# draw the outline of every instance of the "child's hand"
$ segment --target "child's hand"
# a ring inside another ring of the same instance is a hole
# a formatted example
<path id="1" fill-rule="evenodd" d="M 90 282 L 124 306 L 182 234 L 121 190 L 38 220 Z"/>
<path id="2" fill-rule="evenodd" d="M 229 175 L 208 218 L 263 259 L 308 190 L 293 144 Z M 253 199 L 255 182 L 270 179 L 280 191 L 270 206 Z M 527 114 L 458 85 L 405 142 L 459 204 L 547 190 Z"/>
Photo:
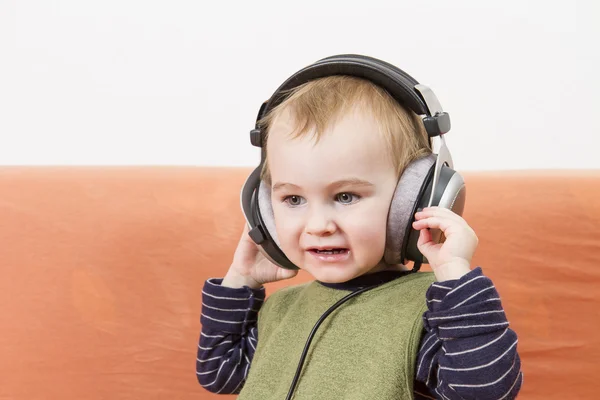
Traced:
<path id="1" fill-rule="evenodd" d="M 471 260 L 478 244 L 478 238 L 473 230 L 462 217 L 447 209 L 439 207 L 429 207 L 415 214 L 416 221 L 412 223 L 415 230 L 420 230 L 420 235 L 418 240 L 417 247 L 430 263 L 438 281 L 458 279 L 470 271 Z M 431 232 L 426 228 L 440 229 L 446 238 L 445 242 L 438 244 L 432 241 Z"/>
<path id="2" fill-rule="evenodd" d="M 261 254 L 257 246 L 248 235 L 248 227 L 246 223 L 234 255 L 232 264 L 228 272 L 222 282 L 222 286 L 238 288 L 244 286 L 248 286 L 255 289 L 259 288 L 265 283 L 277 281 L 291 278 L 297 275 L 298 271 L 294 270 L 283 269 L 272 263 Z"/>

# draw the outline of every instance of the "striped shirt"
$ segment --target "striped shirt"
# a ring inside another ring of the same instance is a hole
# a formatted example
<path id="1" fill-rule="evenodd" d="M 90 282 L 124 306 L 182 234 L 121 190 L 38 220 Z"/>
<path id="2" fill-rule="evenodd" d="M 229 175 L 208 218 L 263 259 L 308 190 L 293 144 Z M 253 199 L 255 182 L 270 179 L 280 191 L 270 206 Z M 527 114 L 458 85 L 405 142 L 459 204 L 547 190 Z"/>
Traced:
<path id="1" fill-rule="evenodd" d="M 514 399 L 520 390 L 523 378 L 520 359 L 517 350 L 517 334 L 510 328 L 497 291 L 490 279 L 483 275 L 481 268 L 477 268 L 457 280 L 433 283 L 425 295 L 428 309 L 423 315 L 424 329 L 416 364 L 416 372 L 414 388 L 416 399 Z M 202 326 L 197 353 L 196 372 L 199 383 L 211 393 L 236 394 L 240 392 L 246 379 L 258 342 L 257 315 L 265 298 L 265 289 L 229 288 L 221 286 L 222 279 L 213 278 L 206 281 L 203 288 L 201 322 Z M 402 272 L 385 271 L 364 276 L 342 284 L 324 284 L 344 290 L 351 290 L 397 278 Z"/>

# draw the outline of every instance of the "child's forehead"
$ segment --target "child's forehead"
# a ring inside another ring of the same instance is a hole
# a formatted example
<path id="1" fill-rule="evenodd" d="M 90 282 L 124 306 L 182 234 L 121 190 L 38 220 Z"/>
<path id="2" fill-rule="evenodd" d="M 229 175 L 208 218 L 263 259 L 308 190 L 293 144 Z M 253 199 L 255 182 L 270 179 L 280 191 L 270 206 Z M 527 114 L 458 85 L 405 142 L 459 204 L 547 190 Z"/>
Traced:
<path id="1" fill-rule="evenodd" d="M 301 175 L 307 178 L 318 176 L 329 179 L 337 179 L 338 176 L 363 175 L 370 170 L 380 170 L 392 168 L 389 147 L 380 132 L 376 121 L 359 113 L 348 113 L 335 120 L 326 130 L 318 135 L 313 128 L 309 128 L 302 135 L 294 136 L 294 129 L 298 128 L 297 123 L 291 118 L 282 118 L 278 121 L 274 121 L 267 144 L 267 155 L 272 173 L 278 176 Z"/>
<path id="2" fill-rule="evenodd" d="M 342 110 L 337 114 L 333 115 L 322 125 L 322 131 L 317 131 L 317 122 L 308 120 L 299 120 L 290 107 L 284 109 L 273 119 L 272 124 L 269 130 L 269 137 L 267 143 L 271 142 L 275 145 L 281 145 L 297 139 L 312 139 L 316 146 L 323 140 L 334 142 L 347 142 L 350 140 L 373 141 L 380 141 L 385 139 L 382 134 L 382 130 L 380 125 L 371 112 L 363 108 L 355 106 Z"/>

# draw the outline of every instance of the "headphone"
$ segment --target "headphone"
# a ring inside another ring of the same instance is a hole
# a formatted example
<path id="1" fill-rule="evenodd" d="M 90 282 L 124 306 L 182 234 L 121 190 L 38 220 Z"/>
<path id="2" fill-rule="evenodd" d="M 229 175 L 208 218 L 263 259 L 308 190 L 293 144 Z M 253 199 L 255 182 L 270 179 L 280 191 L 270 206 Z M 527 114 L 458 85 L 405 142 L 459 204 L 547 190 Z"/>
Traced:
<path id="1" fill-rule="evenodd" d="M 250 131 L 251 144 L 261 148 L 261 162 L 250 174 L 241 189 L 241 205 L 249 230 L 249 235 L 268 260 L 281 267 L 288 269 L 299 269 L 286 256 L 279 246 L 272 209 L 269 185 L 261 181 L 260 176 L 266 158 L 264 133 L 259 126 L 259 121 L 271 110 L 285 100 L 287 91 L 310 81 L 328 76 L 347 75 L 368 80 L 384 89 L 400 104 L 420 116 L 430 139 L 439 138 L 440 145 L 437 152 L 415 160 L 406 167 L 398 181 L 390 206 L 387 222 L 386 242 L 383 260 L 388 264 L 404 264 L 408 261 L 414 261 L 413 272 L 418 271 L 422 263 L 429 263 L 416 246 L 420 232 L 412 228 L 416 209 L 433 206 L 447 208 L 459 215 L 463 213 L 466 196 L 465 182 L 460 174 L 453 170 L 453 161 L 443 136 L 450 130 L 450 115 L 443 111 L 438 99 L 430 88 L 419 83 L 407 73 L 388 63 L 378 59 L 361 55 L 344 54 L 324 58 L 300 70 L 287 79 L 260 108 L 254 129 Z M 443 241 L 440 230 L 432 230 L 432 239 L 436 242 Z"/>

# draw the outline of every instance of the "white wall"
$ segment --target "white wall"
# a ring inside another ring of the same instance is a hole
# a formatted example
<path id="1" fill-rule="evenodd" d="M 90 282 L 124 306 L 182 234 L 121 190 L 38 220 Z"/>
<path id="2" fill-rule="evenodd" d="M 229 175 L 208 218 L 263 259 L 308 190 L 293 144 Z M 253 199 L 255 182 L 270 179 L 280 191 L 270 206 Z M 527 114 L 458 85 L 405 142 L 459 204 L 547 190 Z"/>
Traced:
<path id="1" fill-rule="evenodd" d="M 0 164 L 124 164 L 255 165 L 259 153 L 247 141 L 258 107 L 288 75 L 319 58 L 340 53 L 363 53 L 391 61 L 433 88 L 453 120 L 453 129 L 447 137 L 458 169 L 600 168 L 598 109 L 600 105 L 599 48 L 594 38 L 600 37 L 600 6 L 598 1 L 507 0 L 494 2 L 477 0 L 391 1 L 315 0 L 292 1 L 106 0 L 0 0 Z"/>

